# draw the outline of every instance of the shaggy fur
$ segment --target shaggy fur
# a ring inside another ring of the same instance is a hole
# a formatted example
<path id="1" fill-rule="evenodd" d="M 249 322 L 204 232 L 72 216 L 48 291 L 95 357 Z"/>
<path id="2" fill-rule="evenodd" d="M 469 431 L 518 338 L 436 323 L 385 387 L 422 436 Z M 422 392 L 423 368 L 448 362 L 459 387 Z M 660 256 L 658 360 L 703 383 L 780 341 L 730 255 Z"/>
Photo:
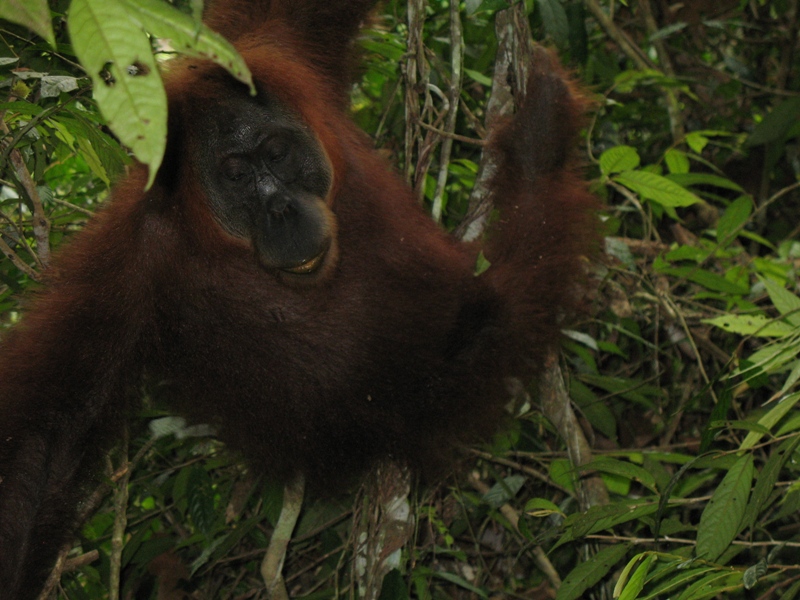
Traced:
<path id="1" fill-rule="evenodd" d="M 584 103 L 557 63 L 545 52 L 536 53 L 526 100 L 517 115 L 494 131 L 491 144 L 500 162 L 493 184 L 493 200 L 500 213 L 483 245 L 463 244 L 444 233 L 420 208 L 409 189 L 347 116 L 352 41 L 373 0 L 225 0 L 210 8 L 206 21 L 235 42 L 260 86 L 293 110 L 316 136 L 333 168 L 333 186 L 325 201 L 335 218 L 337 254 L 322 272 L 303 277 L 262 267 L 250 243 L 227 232 L 213 216 L 189 153 L 204 143 L 194 121 L 200 108 L 246 92 L 216 66 L 194 60 L 176 62 L 166 75 L 170 108 L 168 155 L 152 189 L 145 191 L 146 167 L 139 165 L 117 185 L 107 206 L 62 250 L 26 316 L 0 345 L 0 595 L 10 600 L 35 598 L 60 548 L 75 533 L 77 507 L 122 423 L 136 410 L 143 382 L 158 383 L 176 412 L 217 427 L 221 438 L 267 475 L 286 482 L 299 472 L 320 489 L 353 478 L 379 459 L 397 459 L 417 469 L 442 460 L 456 444 L 483 438 L 495 429 L 507 398 L 504 381 L 509 376 L 531 377 L 557 339 L 565 317 L 573 311 L 582 258 L 595 240 L 594 204 L 576 173 L 573 151 Z M 473 268 L 481 249 L 493 266 L 476 278 Z"/>

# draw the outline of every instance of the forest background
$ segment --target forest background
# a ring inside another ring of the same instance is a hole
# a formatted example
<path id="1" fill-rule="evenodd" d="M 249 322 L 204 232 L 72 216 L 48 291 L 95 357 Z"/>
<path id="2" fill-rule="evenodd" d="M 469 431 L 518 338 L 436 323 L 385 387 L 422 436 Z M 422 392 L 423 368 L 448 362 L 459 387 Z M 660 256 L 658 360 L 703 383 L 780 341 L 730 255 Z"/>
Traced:
<path id="1" fill-rule="evenodd" d="M 393 539 L 380 485 L 373 482 L 347 498 L 306 503 L 283 570 L 292 597 L 447 598 L 791 599 L 800 597 L 800 287 L 800 65 L 798 0 L 639 0 L 529 0 L 511 5 L 507 0 L 388 0 L 359 40 L 366 62 L 353 93 L 353 116 L 406 177 L 434 218 L 462 237 L 481 210 L 481 150 L 490 121 L 511 110 L 531 39 L 556 50 L 596 102 L 582 140 L 588 182 L 604 203 L 605 251 L 589 266 L 591 283 L 583 318 L 565 331 L 558 382 L 519 395 L 513 422 L 491 445 L 472 449 L 460 474 L 413 492 L 409 526 Z M 199 3 L 150 0 L 2 0 L 0 9 L 0 74 L 2 125 L 0 161 L 0 326 L 19 320 L 25 291 L 39 279 L 55 247 L 86 223 L 133 158 L 157 166 L 163 151 L 164 110 L 156 64 L 179 52 L 212 55 L 244 77 L 244 70 L 223 42 L 198 26 Z M 86 506 L 87 522 L 51 582 L 47 597 L 70 599 L 244 599 L 264 597 L 258 567 L 281 508 L 283 490 L 254 478 L 202 428 L 188 427 L 150 402 L 126 442 L 108 459 L 107 478 Z M 143 65 L 127 59 L 139 44 L 153 50 L 153 62 Z M 99 31 L 108 45 L 86 49 L 86 40 Z M 123 87 L 125 98 L 103 96 L 102 90 Z M 87 9 L 106 17 L 78 20 Z"/>

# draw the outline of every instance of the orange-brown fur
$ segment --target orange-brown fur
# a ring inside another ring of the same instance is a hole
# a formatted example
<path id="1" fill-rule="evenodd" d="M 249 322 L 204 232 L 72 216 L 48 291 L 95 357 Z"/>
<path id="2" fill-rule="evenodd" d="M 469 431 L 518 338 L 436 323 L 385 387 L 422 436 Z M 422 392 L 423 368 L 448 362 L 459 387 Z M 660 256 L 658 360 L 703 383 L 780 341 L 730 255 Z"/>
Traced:
<path id="1" fill-rule="evenodd" d="M 323 274 L 304 283 L 260 267 L 248 242 L 226 233 L 211 214 L 194 168 L 184 157 L 193 144 L 192 106 L 221 101 L 238 86 L 217 67 L 198 61 L 175 62 L 167 76 L 170 111 L 169 153 L 152 189 L 145 192 L 146 168 L 140 165 L 116 186 L 109 204 L 60 254 L 27 315 L 0 345 L 0 590 L 12 600 L 34 597 L 59 549 L 75 530 L 76 506 L 121 423 L 135 410 L 142 381 L 156 384 L 175 411 L 217 426 L 221 436 L 256 468 L 282 481 L 302 472 L 319 489 L 351 479 L 378 459 L 395 458 L 417 469 L 442 460 L 456 444 L 489 435 L 501 417 L 506 399 L 505 378 L 533 376 L 575 305 L 582 258 L 595 242 L 594 205 L 576 171 L 573 149 L 584 103 L 552 56 L 537 53 L 526 104 L 491 138 L 499 163 L 492 196 L 500 214 L 484 245 L 464 245 L 440 230 L 419 207 L 408 188 L 348 118 L 346 102 L 351 42 L 373 1 L 334 0 L 234 1 L 213 5 L 207 21 L 235 41 L 259 84 L 296 110 L 315 133 L 333 167 L 334 185 L 326 201 L 336 218 L 338 255 Z M 477 278 L 472 272 L 481 248 L 493 265 Z"/>

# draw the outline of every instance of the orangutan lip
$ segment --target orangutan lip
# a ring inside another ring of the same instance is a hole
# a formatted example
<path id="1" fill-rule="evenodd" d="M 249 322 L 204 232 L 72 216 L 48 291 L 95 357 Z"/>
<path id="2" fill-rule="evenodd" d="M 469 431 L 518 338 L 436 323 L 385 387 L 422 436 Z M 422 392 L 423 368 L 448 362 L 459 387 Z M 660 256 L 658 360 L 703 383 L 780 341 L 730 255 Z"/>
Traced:
<path id="1" fill-rule="evenodd" d="M 303 275 L 312 273 L 317 270 L 323 261 L 327 251 L 327 249 L 319 253 L 318 255 L 299 266 L 291 268 L 286 268 L 280 269 L 286 272 Z"/>

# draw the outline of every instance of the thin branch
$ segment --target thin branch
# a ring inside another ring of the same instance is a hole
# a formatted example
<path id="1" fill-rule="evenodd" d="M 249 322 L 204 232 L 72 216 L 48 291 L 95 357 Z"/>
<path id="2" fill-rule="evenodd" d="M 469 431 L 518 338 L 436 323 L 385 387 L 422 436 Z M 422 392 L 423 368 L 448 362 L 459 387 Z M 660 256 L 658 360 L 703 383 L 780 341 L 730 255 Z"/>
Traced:
<path id="1" fill-rule="evenodd" d="M 623 30 L 619 29 L 613 21 L 604 11 L 597 0 L 584 0 L 587 7 L 601 26 L 606 32 L 618 45 L 623 52 L 641 69 L 654 69 L 655 65 L 650 60 L 643 52 L 628 36 Z"/>
<path id="2" fill-rule="evenodd" d="M 435 221 L 440 222 L 442 217 L 444 192 L 447 181 L 451 153 L 458 112 L 463 76 L 462 64 L 464 48 L 464 44 L 459 2 L 451 1 L 450 6 L 451 73 L 448 97 L 449 105 L 445 121 L 445 135 L 442 144 L 439 159 L 439 170 L 432 208 L 432 215 Z"/>
<path id="3" fill-rule="evenodd" d="M 488 143 L 486 140 L 477 138 L 472 138 L 439 129 L 427 123 L 421 122 L 419 125 L 424 129 L 431 131 L 444 138 L 450 138 L 456 141 L 467 144 L 484 147 Z"/>
<path id="4" fill-rule="evenodd" d="M 665 87 L 664 91 L 670 123 L 671 134 L 674 141 L 681 141 L 685 136 L 685 130 L 676 91 Z M 666 74 L 672 78 L 676 77 L 672 61 L 663 39 L 659 38 L 650 40 L 656 50 L 660 62 Z M 653 15 L 650 0 L 643 0 L 637 4 L 641 10 L 646 29 L 651 37 L 658 31 L 658 25 Z"/>
<path id="5" fill-rule="evenodd" d="M 19 270 L 23 272 L 29 277 L 35 281 L 40 281 L 40 274 L 32 268 L 20 258 L 8 244 L 0 236 L 0 250 Z"/>
<path id="6" fill-rule="evenodd" d="M 631 543 L 635 545 L 663 543 L 675 543 L 692 545 L 696 545 L 697 541 L 692 539 L 682 538 L 676 538 L 668 536 L 659 537 L 657 541 L 653 538 L 610 535 L 592 534 L 585 537 L 591 539 L 602 541 L 608 541 L 616 543 L 625 542 Z M 783 546 L 800 548 L 800 542 L 778 541 L 753 542 L 742 540 L 734 540 L 730 543 L 734 545 L 750 547 L 770 547 Z"/>
<path id="7" fill-rule="evenodd" d="M 121 456 L 124 464 L 128 467 L 123 475 L 117 483 L 117 487 L 115 491 L 113 500 L 114 510 L 114 520 L 111 539 L 109 586 L 109 600 L 118 600 L 120 596 L 122 561 L 122 555 L 125 544 L 125 534 L 127 526 L 127 514 L 129 490 L 129 483 L 131 472 L 128 461 L 128 428 L 125 426 L 121 448 Z"/>
<path id="8" fill-rule="evenodd" d="M 424 50 L 423 33 L 425 14 L 426 0 L 409 0 L 407 18 L 408 24 L 407 51 L 406 60 L 403 64 L 405 83 L 405 100 L 404 105 L 406 129 L 404 142 L 405 158 L 405 178 L 410 185 L 413 181 L 414 169 L 414 148 L 419 138 L 420 111 L 418 97 L 418 84 L 426 85 L 428 77 L 428 68 Z"/>
<path id="9" fill-rule="evenodd" d="M 533 547 L 533 555 L 538 567 L 547 578 L 556 590 L 560 588 L 562 581 L 557 571 L 540 545 Z M 515 531 L 519 534 L 519 514 L 510 504 L 506 503 L 499 508 L 501 513 L 512 525 Z M 470 483 L 480 494 L 485 495 L 491 490 L 485 482 L 481 481 L 477 475 L 473 474 L 469 478 Z"/>

